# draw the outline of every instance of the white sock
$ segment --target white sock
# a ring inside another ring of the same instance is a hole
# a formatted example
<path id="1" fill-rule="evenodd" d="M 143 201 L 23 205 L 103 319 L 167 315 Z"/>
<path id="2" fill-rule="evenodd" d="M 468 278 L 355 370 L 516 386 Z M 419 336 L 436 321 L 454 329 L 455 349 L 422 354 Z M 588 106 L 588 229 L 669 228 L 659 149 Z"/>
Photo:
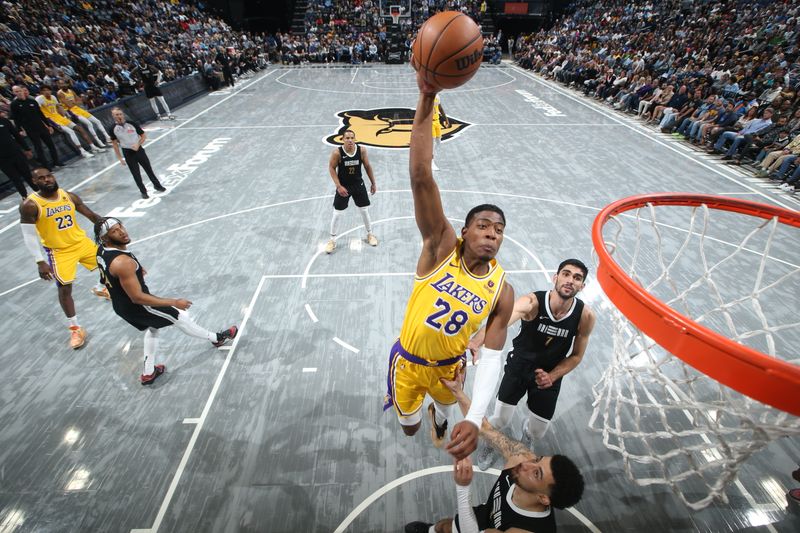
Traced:
<path id="1" fill-rule="evenodd" d="M 434 400 L 435 410 L 434 417 L 437 425 L 441 427 L 448 419 L 448 418 L 452 418 L 452 411 L 453 405 L 445 405 L 438 402 Z"/>
<path id="2" fill-rule="evenodd" d="M 67 318 L 69 328 L 79 328 L 80 326 L 78 322 L 77 315 L 75 315 L 75 316 Z"/>
<path id="3" fill-rule="evenodd" d="M 150 375 L 154 373 L 155 369 L 156 354 L 158 347 L 158 329 L 154 328 L 149 328 L 145 331 L 144 340 L 144 364 L 143 375 Z"/>
<path id="4" fill-rule="evenodd" d="M 542 418 L 532 413 L 529 413 L 528 418 L 528 423 L 527 427 L 528 433 L 533 439 L 541 439 L 545 434 L 549 426 L 549 421 Z"/>
<path id="5" fill-rule="evenodd" d="M 436 137 L 435 136 L 433 145 L 432 154 L 433 159 L 435 159 L 436 155 L 440 150 L 441 143 L 441 139 L 440 137 Z"/>
<path id="6" fill-rule="evenodd" d="M 171 114 L 170 110 L 168 106 L 164 97 L 163 96 L 159 96 L 155 98 L 157 98 L 159 102 L 163 107 L 164 108 L 167 115 Z"/>
<path id="7" fill-rule="evenodd" d="M 179 314 L 177 322 L 174 325 L 184 333 L 191 336 L 208 340 L 212 342 L 218 342 L 217 334 L 203 328 L 193 321 L 185 311 L 179 310 Z"/>
<path id="8" fill-rule="evenodd" d="M 516 407 L 515 405 L 507 404 L 497 400 L 495 404 L 493 415 L 488 418 L 489 423 L 497 430 L 503 430 L 510 422 Z"/>
<path id="9" fill-rule="evenodd" d="M 343 214 L 343 212 L 335 209 L 334 210 L 331 222 L 330 231 L 331 238 L 336 237 L 337 233 L 337 228 L 339 220 Z"/>
<path id="10" fill-rule="evenodd" d="M 370 216 L 368 211 L 368 207 L 360 207 L 359 210 L 361 214 L 366 230 L 367 234 L 372 233 Z"/>

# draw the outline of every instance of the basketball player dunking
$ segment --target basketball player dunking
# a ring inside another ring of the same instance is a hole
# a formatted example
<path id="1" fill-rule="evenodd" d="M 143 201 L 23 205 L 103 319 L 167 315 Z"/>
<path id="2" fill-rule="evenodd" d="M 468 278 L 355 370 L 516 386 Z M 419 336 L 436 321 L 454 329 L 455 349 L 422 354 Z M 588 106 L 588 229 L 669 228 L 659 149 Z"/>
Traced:
<path id="1" fill-rule="evenodd" d="M 484 320 L 488 319 L 486 336 L 475 378 L 472 405 L 465 419 L 454 426 L 447 451 L 460 460 L 475 451 L 480 426 L 503 364 L 501 350 L 505 342 L 507 324 L 513 308 L 514 290 L 505 280 L 505 274 L 494 258 L 503 240 L 505 218 L 501 209 L 488 203 L 470 209 L 459 239 L 444 213 L 438 188 L 432 174 L 432 117 L 437 88 L 427 83 L 418 74 L 417 79 L 420 92 L 411 134 L 409 171 L 417 225 L 422 236 L 423 248 L 417 264 L 414 285 L 407 307 L 399 338 L 390 351 L 386 408 L 394 407 L 405 435 L 414 435 L 421 427 L 421 410 L 426 394 L 434 399 L 428 410 L 432 425 L 432 438 L 437 447 L 443 443 L 456 398 L 439 378 L 453 379 L 465 362 L 468 340 Z"/>
<path id="2" fill-rule="evenodd" d="M 144 279 L 146 272 L 137 259 L 127 248 L 131 240 L 122 223 L 116 218 L 103 218 L 95 223 L 94 230 L 96 242 L 100 245 L 97 249 L 97 263 L 101 269 L 101 276 L 109 291 L 114 311 L 127 322 L 141 331 L 145 331 L 144 340 L 144 359 L 143 372 L 140 378 L 141 385 L 149 385 L 166 370 L 164 364 L 155 364 L 158 356 L 158 337 L 159 329 L 167 326 L 174 325 L 187 335 L 208 340 L 217 348 L 229 340 L 234 339 L 239 330 L 235 325 L 217 333 L 204 329 L 193 321 L 185 311 L 192 305 L 191 301 L 182 298 L 174 299 L 163 298 L 150 294 Z"/>
<path id="3" fill-rule="evenodd" d="M 500 431 L 510 423 L 516 405 L 526 393 L 529 413 L 523 425 L 523 441 L 527 444 L 544 436 L 555 411 L 563 376 L 575 369 L 583 359 L 595 322 L 595 313 L 576 296 L 583 288 L 589 271 L 584 263 L 576 259 L 567 259 L 562 262 L 553 278 L 554 288 L 548 291 L 537 291 L 520 297 L 515 303 L 508 327 L 521 320 L 520 333 L 513 339 L 513 349 L 508 354 L 493 416 L 489 418 L 489 423 Z M 477 465 L 485 471 L 494 461 L 493 450 L 488 446 L 482 446 L 477 458 Z M 470 350 L 477 350 L 483 341 L 483 329 L 469 343 Z"/>
<path id="4" fill-rule="evenodd" d="M 332 151 L 329 162 L 329 172 L 336 188 L 333 204 L 334 210 L 331 222 L 330 233 L 330 239 L 326 245 L 325 252 L 329 254 L 335 250 L 338 223 L 344 211 L 348 206 L 351 195 L 361 214 L 365 226 L 367 243 L 371 246 L 378 246 L 378 241 L 372 232 L 371 222 L 368 210 L 370 201 L 362 175 L 362 165 L 371 183 L 370 193 L 374 195 L 376 191 L 376 183 L 371 165 L 368 158 L 366 149 L 355 142 L 355 133 L 351 130 L 346 130 L 343 135 L 343 145 Z"/>
<path id="5" fill-rule="evenodd" d="M 60 189 L 53 174 L 46 168 L 39 167 L 32 170 L 32 180 L 39 190 L 29 195 L 20 206 L 20 224 L 25 244 L 37 264 L 39 275 L 44 281 L 55 278 L 58 291 L 58 299 L 67 318 L 70 332 L 70 348 L 79 349 L 85 344 L 86 332 L 79 324 L 72 295 L 72 284 L 76 276 L 78 262 L 90 271 L 97 268 L 95 255 L 97 247 L 78 224 L 77 212 L 96 223 L 101 217 L 84 204 L 78 195 Z M 108 298 L 108 292 L 101 285 L 91 290 L 96 296 Z M 42 244 L 47 254 L 47 261 L 42 254 Z"/>

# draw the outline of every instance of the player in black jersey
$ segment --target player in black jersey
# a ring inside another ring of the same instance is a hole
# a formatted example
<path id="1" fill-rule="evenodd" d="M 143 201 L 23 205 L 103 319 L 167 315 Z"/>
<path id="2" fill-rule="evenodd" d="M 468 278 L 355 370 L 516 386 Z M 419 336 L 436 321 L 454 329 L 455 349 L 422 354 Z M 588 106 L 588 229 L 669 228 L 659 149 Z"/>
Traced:
<path id="1" fill-rule="evenodd" d="M 486 503 L 472 507 L 469 487 L 472 477 L 472 463 L 469 457 L 454 461 L 454 475 L 459 513 L 453 518 L 442 519 L 435 524 L 415 522 L 405 525 L 405 533 L 494 533 L 498 531 L 548 533 L 556 533 L 556 520 L 553 508 L 562 509 L 573 506 L 580 501 L 584 488 L 584 480 L 579 470 L 572 460 L 563 455 L 539 456 L 522 443 L 509 438 L 495 428 L 484 417 L 480 433 L 481 438 L 501 452 L 505 460 L 501 474 L 490 490 Z M 469 410 L 471 401 L 463 391 L 463 382 L 458 375 L 453 381 L 441 380 L 455 396 L 464 416 Z"/>
<path id="2" fill-rule="evenodd" d="M 158 119 L 167 119 L 174 120 L 175 116 L 172 114 L 168 105 L 159 86 L 161 82 L 162 73 L 156 67 L 146 63 L 139 70 L 146 96 L 155 114 Z M 164 109 L 164 115 L 160 113 L 156 101 L 158 101 Z"/>
<path id="3" fill-rule="evenodd" d="M 208 340 L 216 347 L 220 347 L 227 341 L 235 338 L 238 332 L 237 326 L 232 326 L 220 332 L 215 333 L 205 329 L 194 322 L 185 311 L 192 305 L 191 301 L 184 299 L 171 299 L 159 297 L 151 294 L 144 280 L 145 270 L 127 247 L 131 240 L 121 222 L 115 218 L 102 218 L 94 224 L 95 240 L 99 245 L 97 252 L 97 261 L 101 271 L 101 279 L 108 289 L 114 311 L 127 322 L 138 329 L 144 331 L 144 369 L 140 379 L 142 385 L 149 385 L 166 370 L 165 365 L 155 363 L 158 353 L 158 329 L 173 325 L 188 335 Z"/>
<path id="4" fill-rule="evenodd" d="M 334 210 L 330 230 L 330 239 L 325 248 L 325 252 L 329 254 L 335 250 L 338 221 L 348 206 L 351 195 L 361 214 L 367 234 L 365 239 L 370 246 L 378 246 L 378 241 L 372 232 L 371 222 L 368 211 L 370 201 L 363 178 L 361 167 L 363 166 L 371 183 L 370 194 L 376 194 L 376 183 L 371 165 L 368 158 L 366 149 L 355 142 L 355 133 L 351 130 L 346 130 L 343 135 L 343 145 L 332 152 L 329 162 L 329 173 L 336 187 L 336 192 L 333 203 Z"/>
<path id="5" fill-rule="evenodd" d="M 501 430 L 509 424 L 517 403 L 527 394 L 528 415 L 523 426 L 523 443 L 543 437 L 554 414 L 563 376 L 575 369 L 583 358 L 595 321 L 595 313 L 576 296 L 584 287 L 588 271 L 584 263 L 576 259 L 567 259 L 560 264 L 553 278 L 554 288 L 549 291 L 539 291 L 523 296 L 516 301 L 508 327 L 521 319 L 520 333 L 513 339 L 513 349 L 508 355 L 493 414 L 489 419 L 490 425 Z M 494 459 L 491 448 L 485 445 L 479 450 L 477 465 L 484 470 L 489 467 Z M 475 350 L 483 343 L 483 331 L 479 331 L 469 344 L 470 350 Z"/>

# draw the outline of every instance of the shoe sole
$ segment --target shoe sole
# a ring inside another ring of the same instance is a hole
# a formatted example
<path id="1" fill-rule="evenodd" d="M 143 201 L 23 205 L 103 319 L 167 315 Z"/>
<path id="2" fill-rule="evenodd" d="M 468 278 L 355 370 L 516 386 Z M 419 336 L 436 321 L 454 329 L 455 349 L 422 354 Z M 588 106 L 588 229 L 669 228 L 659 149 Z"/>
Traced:
<path id="1" fill-rule="evenodd" d="M 234 330 L 234 332 L 232 336 L 224 338 L 221 342 L 215 343 L 217 342 L 212 342 L 213 346 L 218 348 L 226 344 L 229 340 L 232 341 L 235 339 L 238 334 L 238 330 L 239 331 L 237 326 L 233 326 L 227 330 L 225 331 L 229 331 L 232 327 Z"/>
<path id="2" fill-rule="evenodd" d="M 438 438 L 436 430 L 435 413 L 435 408 L 431 402 L 428 408 L 428 415 L 431 423 L 431 427 L 430 431 L 433 444 L 436 448 L 441 448 L 443 445 L 446 438 L 446 430 L 444 436 L 440 439 Z"/>

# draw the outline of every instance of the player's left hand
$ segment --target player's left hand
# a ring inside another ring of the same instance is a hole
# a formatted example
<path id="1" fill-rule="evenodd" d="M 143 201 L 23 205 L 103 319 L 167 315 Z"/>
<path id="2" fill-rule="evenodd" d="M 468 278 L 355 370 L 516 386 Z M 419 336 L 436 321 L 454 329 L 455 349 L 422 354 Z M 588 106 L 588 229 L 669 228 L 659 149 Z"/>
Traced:
<path id="1" fill-rule="evenodd" d="M 467 457 L 461 460 L 454 460 L 454 479 L 456 483 L 461 486 L 470 486 L 473 476 L 473 465 L 469 455 Z"/>
<path id="2" fill-rule="evenodd" d="M 479 428 L 472 423 L 466 420 L 462 420 L 454 426 L 451 435 L 451 440 L 446 446 L 446 451 L 459 460 L 463 459 L 469 456 L 477 447 Z"/>
<path id="3" fill-rule="evenodd" d="M 553 385 L 553 381 L 549 373 L 541 369 L 535 369 L 535 380 L 538 388 L 543 389 L 549 388 Z"/>
<path id="4" fill-rule="evenodd" d="M 376 185 L 375 184 L 371 184 L 370 191 L 370 192 L 373 196 L 377 191 Z"/>

